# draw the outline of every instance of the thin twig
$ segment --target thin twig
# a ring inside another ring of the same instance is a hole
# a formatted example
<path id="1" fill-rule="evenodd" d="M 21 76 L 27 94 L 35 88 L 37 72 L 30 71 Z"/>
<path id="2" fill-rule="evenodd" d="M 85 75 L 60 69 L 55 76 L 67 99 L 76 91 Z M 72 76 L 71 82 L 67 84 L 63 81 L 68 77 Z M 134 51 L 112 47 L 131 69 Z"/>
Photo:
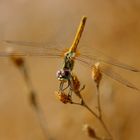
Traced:
<path id="1" fill-rule="evenodd" d="M 103 127 L 106 131 L 110 137 L 111 140 L 113 140 L 113 137 L 109 130 L 104 122 L 102 118 L 99 119 Z"/>
<path id="2" fill-rule="evenodd" d="M 82 101 L 80 102 L 82 103 L 71 102 L 72 104 L 79 105 L 86 108 L 91 114 L 97 118 L 102 125 L 102 126 L 104 129 L 108 134 L 110 138 L 106 138 L 96 137 L 97 140 L 113 140 L 113 138 L 110 132 L 107 127 L 102 118 L 102 112 L 101 108 L 100 95 L 99 89 L 97 87 L 97 98 L 99 115 L 94 112 L 85 102 L 81 94 L 80 96 Z"/>
<path id="3" fill-rule="evenodd" d="M 103 127 L 106 131 L 110 137 L 112 140 L 113 138 L 113 137 L 109 130 L 108 129 L 104 121 L 103 122 L 102 114 L 101 105 L 100 96 L 99 85 L 96 86 L 97 92 L 97 101 L 98 105 L 99 117 L 98 117 Z"/>
<path id="4" fill-rule="evenodd" d="M 97 105 L 99 106 L 97 106 L 99 113 L 99 117 L 102 118 L 102 114 L 101 107 L 100 97 L 99 86 L 98 85 L 96 86 L 97 92 Z"/>
<path id="5" fill-rule="evenodd" d="M 71 102 L 71 104 L 79 105 L 80 106 L 85 107 L 90 113 L 91 111 L 91 114 L 97 118 L 98 118 L 98 115 L 86 104 L 83 100 L 82 98 L 82 103 Z"/>

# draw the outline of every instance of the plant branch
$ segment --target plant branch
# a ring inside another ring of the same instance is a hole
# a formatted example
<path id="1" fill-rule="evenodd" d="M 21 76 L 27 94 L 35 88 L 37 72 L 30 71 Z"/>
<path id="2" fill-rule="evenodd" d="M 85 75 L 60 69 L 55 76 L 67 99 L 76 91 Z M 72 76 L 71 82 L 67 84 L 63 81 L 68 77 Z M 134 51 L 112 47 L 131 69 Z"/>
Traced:
<path id="1" fill-rule="evenodd" d="M 102 114 L 101 105 L 100 96 L 99 85 L 96 86 L 97 92 L 97 99 L 98 107 L 99 115 L 98 119 L 99 119 L 101 124 L 102 124 L 103 127 L 106 131 L 110 137 L 112 139 L 113 139 L 112 135 L 108 129 L 104 121 L 103 122 Z"/>
<path id="2" fill-rule="evenodd" d="M 101 105 L 100 98 L 100 94 L 98 86 L 97 87 L 97 97 L 98 109 L 99 115 L 94 112 L 85 102 L 81 94 L 82 93 L 79 93 L 80 95 L 81 102 L 80 103 L 72 102 L 70 103 L 72 104 L 79 105 L 86 108 L 93 116 L 95 116 L 96 119 L 98 119 L 102 126 L 109 136 L 109 138 L 105 138 L 97 137 L 96 135 L 96 139 L 99 140 L 113 140 L 113 138 L 104 121 L 103 122 L 102 114 Z"/>

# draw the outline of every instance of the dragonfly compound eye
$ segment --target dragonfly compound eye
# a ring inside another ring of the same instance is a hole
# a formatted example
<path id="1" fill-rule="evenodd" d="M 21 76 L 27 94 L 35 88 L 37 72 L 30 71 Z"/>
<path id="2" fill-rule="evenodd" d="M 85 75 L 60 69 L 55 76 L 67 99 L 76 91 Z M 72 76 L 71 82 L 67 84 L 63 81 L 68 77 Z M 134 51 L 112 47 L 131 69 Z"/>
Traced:
<path id="1" fill-rule="evenodd" d="M 68 80 L 68 79 L 70 75 L 70 71 L 66 69 L 62 69 L 58 71 L 57 71 L 56 75 L 58 80 L 63 81 L 64 80 Z"/>

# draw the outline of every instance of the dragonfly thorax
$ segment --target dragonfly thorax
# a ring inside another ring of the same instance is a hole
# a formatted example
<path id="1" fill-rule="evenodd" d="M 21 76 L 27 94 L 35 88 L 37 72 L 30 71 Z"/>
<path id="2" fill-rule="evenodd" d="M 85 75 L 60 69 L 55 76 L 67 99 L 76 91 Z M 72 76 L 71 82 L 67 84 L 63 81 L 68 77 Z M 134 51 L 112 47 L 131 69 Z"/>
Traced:
<path id="1" fill-rule="evenodd" d="M 74 59 L 76 55 L 76 53 L 72 51 L 69 51 L 65 53 L 65 57 L 67 57 L 69 59 Z"/>
<path id="2" fill-rule="evenodd" d="M 73 70 L 74 64 L 74 60 L 68 59 L 67 58 L 64 62 L 63 67 L 63 69 L 67 69 L 71 71 Z"/>
<path id="3" fill-rule="evenodd" d="M 74 64 L 75 53 L 71 52 L 67 52 L 69 53 L 66 53 L 64 58 L 63 69 L 67 69 L 71 71 L 73 70 Z"/>

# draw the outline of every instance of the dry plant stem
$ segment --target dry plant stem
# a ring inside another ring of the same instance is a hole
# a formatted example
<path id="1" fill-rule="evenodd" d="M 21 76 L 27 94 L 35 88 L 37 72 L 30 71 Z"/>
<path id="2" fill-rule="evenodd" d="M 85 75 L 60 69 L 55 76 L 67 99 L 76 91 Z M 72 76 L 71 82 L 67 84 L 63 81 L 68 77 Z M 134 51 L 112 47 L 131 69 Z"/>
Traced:
<path id="1" fill-rule="evenodd" d="M 97 92 L 97 106 L 99 113 L 99 118 L 102 118 L 101 103 L 100 100 L 100 96 L 99 85 L 96 86 Z"/>
<path id="2" fill-rule="evenodd" d="M 70 104 L 73 104 L 81 106 L 86 108 L 91 114 L 97 118 L 100 117 L 87 105 L 83 99 L 82 97 L 82 102 L 80 103 L 73 102 Z"/>
<path id="3" fill-rule="evenodd" d="M 44 114 L 39 104 L 37 99 L 37 95 L 35 91 L 33 89 L 32 83 L 30 79 L 28 74 L 28 70 L 25 64 L 21 66 L 20 69 L 22 74 L 24 78 L 29 91 L 29 100 L 34 109 L 40 124 L 40 126 L 42 130 L 46 140 L 54 140 L 49 136 L 48 132 L 48 129 L 46 125 L 47 124 L 46 121 Z"/>
<path id="4" fill-rule="evenodd" d="M 86 104 L 84 101 L 81 103 L 72 102 L 72 104 L 78 105 L 86 108 L 91 114 L 97 118 L 102 125 L 105 130 L 108 134 L 110 138 L 106 138 L 96 137 L 97 140 L 113 140 L 113 138 L 110 132 L 104 122 L 102 118 L 99 117 L 101 116 L 99 116 L 87 105 Z"/>
<path id="5" fill-rule="evenodd" d="M 97 91 L 97 97 L 98 109 L 99 113 L 98 120 L 99 118 L 101 125 L 102 123 L 103 128 L 105 129 L 108 134 L 111 140 L 112 139 L 113 140 L 113 136 L 112 135 L 108 129 L 104 121 L 103 122 L 102 113 L 101 106 L 100 95 L 99 86 L 97 83 L 96 87 Z"/>
<path id="6" fill-rule="evenodd" d="M 101 106 L 100 97 L 99 86 L 97 86 L 97 99 L 98 107 L 99 115 L 96 114 L 85 102 L 81 94 L 81 103 L 72 102 L 72 104 L 79 105 L 86 108 L 90 113 L 98 119 L 102 126 L 109 136 L 109 138 L 106 138 L 96 137 L 97 140 L 113 140 L 113 138 L 110 132 L 107 127 L 102 118 L 102 113 Z"/>

